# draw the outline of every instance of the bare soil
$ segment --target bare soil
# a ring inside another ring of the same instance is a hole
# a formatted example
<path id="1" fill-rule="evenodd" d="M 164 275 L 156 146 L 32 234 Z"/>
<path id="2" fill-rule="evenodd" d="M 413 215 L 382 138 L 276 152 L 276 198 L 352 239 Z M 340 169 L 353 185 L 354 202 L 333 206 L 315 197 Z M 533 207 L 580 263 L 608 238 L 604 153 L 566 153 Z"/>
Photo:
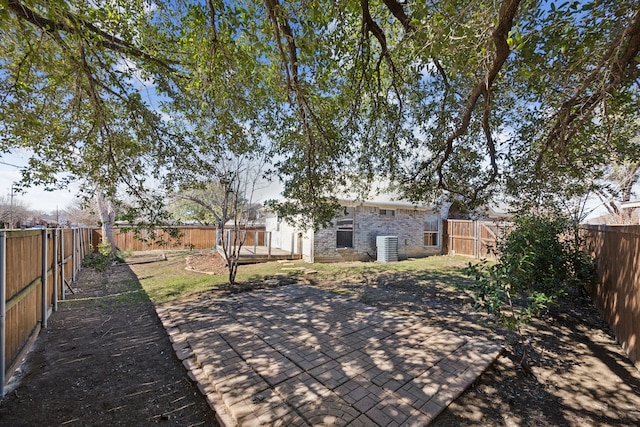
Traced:
<path id="1" fill-rule="evenodd" d="M 50 318 L 48 328 L 41 331 L 36 343 L 19 372 L 10 385 L 11 391 L 0 401 L 0 426 L 148 426 L 153 425 L 176 426 L 217 426 L 215 416 L 177 358 L 151 303 L 142 289 L 135 275 L 127 265 L 118 265 L 103 274 L 87 268 L 82 270 L 73 286 L 77 287 L 75 295 L 71 295 Z"/>
<path id="2" fill-rule="evenodd" d="M 49 328 L 42 332 L 35 349 L 29 357 L 18 386 L 0 402 L 0 425 L 15 426 L 48 425 L 216 425 L 213 415 L 178 361 L 150 303 L 129 267 L 117 266 L 102 274 L 84 270 L 77 286 L 82 288 L 75 297 L 85 299 L 63 303 L 60 311 L 52 316 Z M 607 326 L 588 298 L 576 295 L 570 304 L 563 305 L 529 327 L 532 348 L 529 372 L 520 368 L 521 348 L 512 344 L 513 337 L 501 330 L 506 351 L 476 382 L 435 420 L 434 426 L 640 426 L 640 374 L 624 355 Z M 390 273 L 367 273 L 357 278 L 330 281 L 306 277 L 307 283 L 384 309 L 416 314 L 436 324 L 471 336 L 478 331 L 480 318 L 472 309 L 471 298 L 462 290 L 453 288 L 435 273 L 419 283 L 410 275 Z M 217 255 L 203 254 L 189 259 L 189 268 L 215 274 L 226 274 L 223 260 Z M 227 293 L 288 283 L 290 279 L 280 281 L 246 283 L 234 289 L 222 288 L 211 290 L 221 296 Z"/>
<path id="3" fill-rule="evenodd" d="M 195 253 L 186 257 L 186 268 L 189 270 L 212 275 L 228 275 L 228 269 L 222 256 L 216 252 L 198 252 L 200 253 Z"/>

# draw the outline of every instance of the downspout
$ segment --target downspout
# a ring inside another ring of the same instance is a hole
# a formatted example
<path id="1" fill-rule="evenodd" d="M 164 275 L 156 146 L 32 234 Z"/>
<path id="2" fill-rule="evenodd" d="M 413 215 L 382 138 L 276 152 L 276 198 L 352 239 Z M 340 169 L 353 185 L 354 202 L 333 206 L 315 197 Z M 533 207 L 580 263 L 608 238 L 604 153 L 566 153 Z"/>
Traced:
<path id="1" fill-rule="evenodd" d="M 310 261 L 311 263 L 315 263 L 315 230 L 313 230 L 310 234 Z"/>

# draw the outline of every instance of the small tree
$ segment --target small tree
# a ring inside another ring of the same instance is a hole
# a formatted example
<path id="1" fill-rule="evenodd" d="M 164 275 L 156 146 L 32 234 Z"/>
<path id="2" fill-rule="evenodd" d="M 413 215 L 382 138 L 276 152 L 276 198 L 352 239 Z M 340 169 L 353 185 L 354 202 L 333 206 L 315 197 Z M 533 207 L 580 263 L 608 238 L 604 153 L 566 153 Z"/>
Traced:
<path id="1" fill-rule="evenodd" d="M 25 223 L 28 218 L 32 215 L 32 213 L 27 205 L 13 196 L 8 197 L 0 196 L 0 225 L 5 224 L 10 228 L 14 228 L 16 224 Z"/>
<path id="2" fill-rule="evenodd" d="M 206 180 L 195 180 L 185 184 L 181 190 L 174 193 L 172 197 L 174 201 L 171 208 L 175 212 L 184 212 L 180 215 L 184 217 L 185 207 L 196 213 L 201 221 L 211 217 L 217 226 L 216 245 L 221 250 L 229 271 L 229 285 L 235 285 L 241 249 L 244 244 L 246 235 L 246 227 L 250 221 L 250 211 L 258 181 L 262 176 L 263 159 L 259 154 L 253 153 L 238 155 L 228 153 L 224 157 L 219 159 L 215 165 L 211 164 L 207 171 L 209 174 Z"/>
<path id="3" fill-rule="evenodd" d="M 101 246 L 109 248 L 109 258 L 115 258 L 117 253 L 113 229 L 115 223 L 116 209 L 113 199 L 98 187 L 95 194 L 95 198 L 102 230 L 102 241 Z M 107 250 L 105 249 L 100 252 L 107 252 Z"/>
<path id="4" fill-rule="evenodd" d="M 622 209 L 622 203 L 630 201 L 634 195 L 633 188 L 640 178 L 640 162 L 635 161 L 625 161 L 611 165 L 607 170 L 604 181 L 596 193 L 602 202 L 608 213 L 613 223 L 622 224 L 638 224 L 638 213 L 631 209 Z"/>
<path id="5" fill-rule="evenodd" d="M 517 332 L 523 349 L 522 366 L 527 367 L 526 354 L 527 339 L 524 334 L 521 325 L 529 322 L 533 317 L 555 305 L 574 288 L 581 289 L 595 280 L 595 263 L 583 250 L 583 242 L 578 229 L 578 224 L 565 217 L 552 215 L 524 215 L 516 218 L 515 227 L 497 247 L 498 262 L 494 264 L 484 262 L 474 265 L 470 264 L 465 272 L 476 279 L 472 289 L 476 304 L 476 308 L 485 311 L 501 326 Z"/>
<path id="6" fill-rule="evenodd" d="M 77 198 L 70 204 L 64 208 L 63 213 L 66 218 L 66 220 L 72 224 L 80 224 L 88 226 L 98 225 L 100 221 L 96 213 L 95 202 L 93 201 L 85 201 L 81 198 Z"/>

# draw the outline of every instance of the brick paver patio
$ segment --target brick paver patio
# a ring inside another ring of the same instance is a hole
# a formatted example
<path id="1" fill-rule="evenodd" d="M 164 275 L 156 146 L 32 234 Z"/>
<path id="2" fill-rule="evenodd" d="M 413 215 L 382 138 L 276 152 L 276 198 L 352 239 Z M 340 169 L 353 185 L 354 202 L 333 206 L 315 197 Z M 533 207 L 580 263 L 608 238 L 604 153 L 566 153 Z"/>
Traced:
<path id="1" fill-rule="evenodd" d="M 174 348 L 216 413 L 222 425 L 257 426 L 261 425 L 290 426 L 347 425 L 354 426 L 425 426 L 473 382 L 495 359 L 502 349 L 499 345 L 481 336 L 468 337 L 443 329 L 430 326 L 418 317 L 402 315 L 380 310 L 310 286 L 289 285 L 283 287 L 240 294 L 224 299 L 215 299 L 205 295 L 182 305 L 160 308 L 158 312 L 174 344 Z"/>

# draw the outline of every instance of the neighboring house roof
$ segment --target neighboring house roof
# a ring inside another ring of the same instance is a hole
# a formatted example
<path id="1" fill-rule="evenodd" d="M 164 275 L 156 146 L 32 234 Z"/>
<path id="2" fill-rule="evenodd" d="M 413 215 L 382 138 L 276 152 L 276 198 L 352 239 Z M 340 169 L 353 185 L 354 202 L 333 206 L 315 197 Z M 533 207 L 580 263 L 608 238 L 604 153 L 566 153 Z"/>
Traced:
<path id="1" fill-rule="evenodd" d="M 484 211 L 486 216 L 490 218 L 501 218 L 508 219 L 513 216 L 508 211 L 508 206 L 504 204 L 498 204 L 496 205 L 487 205 L 482 208 Z"/>
<path id="2" fill-rule="evenodd" d="M 443 204 L 443 208 L 442 212 L 443 218 L 454 219 L 490 219 L 494 220 L 498 219 L 503 220 L 510 220 L 513 216 L 509 211 L 510 207 L 508 204 L 501 202 L 496 202 L 481 206 L 469 212 L 464 211 L 462 212 L 457 209 L 455 202 L 448 202 Z"/>
<path id="3" fill-rule="evenodd" d="M 360 206 L 375 207 L 391 209 L 405 209 L 425 211 L 431 212 L 435 212 L 438 210 L 431 206 L 422 206 L 402 201 L 386 200 L 369 200 L 365 201 L 359 200 L 352 200 L 342 199 L 338 201 L 342 205 L 352 207 Z"/>
<path id="4" fill-rule="evenodd" d="M 226 224 L 225 222 L 225 227 L 233 227 L 237 225 L 238 226 L 243 228 L 246 227 L 263 227 L 265 224 L 264 217 L 261 218 L 257 220 L 244 221 L 240 221 L 236 224 L 237 223 L 233 220 L 229 220 Z"/>
<path id="5" fill-rule="evenodd" d="M 613 222 L 612 219 L 611 215 L 607 213 L 593 218 L 588 219 L 584 222 L 585 224 L 596 225 L 605 225 L 609 224 Z"/>

